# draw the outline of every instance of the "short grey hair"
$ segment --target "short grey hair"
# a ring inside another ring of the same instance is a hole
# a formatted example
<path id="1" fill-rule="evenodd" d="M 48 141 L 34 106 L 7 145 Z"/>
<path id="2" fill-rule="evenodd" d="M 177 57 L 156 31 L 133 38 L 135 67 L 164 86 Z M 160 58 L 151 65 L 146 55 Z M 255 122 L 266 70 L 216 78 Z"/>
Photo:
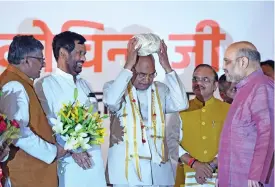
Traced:
<path id="1" fill-rule="evenodd" d="M 253 49 L 246 48 L 242 48 L 240 49 L 239 49 L 237 53 L 237 57 L 247 57 L 249 60 L 259 62 L 261 61 L 261 56 L 259 52 L 257 50 Z"/>

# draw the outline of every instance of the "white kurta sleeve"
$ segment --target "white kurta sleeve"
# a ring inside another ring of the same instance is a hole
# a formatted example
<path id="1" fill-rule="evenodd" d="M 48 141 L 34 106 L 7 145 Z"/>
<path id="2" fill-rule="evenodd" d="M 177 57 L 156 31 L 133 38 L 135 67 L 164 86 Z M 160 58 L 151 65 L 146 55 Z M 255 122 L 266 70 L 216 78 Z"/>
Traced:
<path id="1" fill-rule="evenodd" d="M 35 90 L 42 106 L 48 120 L 49 125 L 54 126 L 56 121 L 57 117 L 58 110 L 56 106 L 58 102 L 56 99 L 54 91 L 55 89 L 59 89 L 56 86 L 56 82 L 52 81 L 49 79 L 40 79 L 35 85 Z M 65 142 L 61 137 L 60 135 L 56 135 L 56 140 L 58 144 L 64 147 L 65 143 Z"/>
<path id="2" fill-rule="evenodd" d="M 189 103 L 185 89 L 183 85 L 175 71 L 169 72 L 171 73 L 166 74 L 165 81 L 166 85 L 168 88 L 165 93 L 166 97 L 165 109 L 165 113 L 172 113 L 177 112 L 188 109 L 189 105 Z"/>
<path id="3" fill-rule="evenodd" d="M 178 122 L 180 129 L 179 128 L 180 132 L 179 135 L 180 133 L 178 144 L 179 150 L 178 154 L 179 158 L 185 154 L 188 153 L 181 145 L 181 144 L 183 137 L 183 128 L 182 121 L 179 114 L 177 114 L 176 118 Z"/>
<path id="4" fill-rule="evenodd" d="M 133 75 L 133 74 L 130 70 L 124 69 L 123 69 L 115 80 L 107 83 L 106 82 L 103 88 L 103 102 L 108 108 L 111 112 L 116 112 L 119 110 L 120 110 L 122 103 L 122 98 L 127 88 L 127 86 L 131 79 Z"/>
<path id="5" fill-rule="evenodd" d="M 22 84 L 16 81 L 11 81 L 3 86 L 2 89 L 3 95 L 0 102 L 1 112 L 7 115 L 8 119 L 13 119 L 17 120 L 20 126 L 21 132 L 21 137 L 16 141 L 15 146 L 16 146 L 23 150 L 27 153 L 36 158 L 49 164 L 53 162 L 57 154 L 57 150 L 56 146 L 43 140 L 37 135 L 29 128 L 29 98 Z"/>

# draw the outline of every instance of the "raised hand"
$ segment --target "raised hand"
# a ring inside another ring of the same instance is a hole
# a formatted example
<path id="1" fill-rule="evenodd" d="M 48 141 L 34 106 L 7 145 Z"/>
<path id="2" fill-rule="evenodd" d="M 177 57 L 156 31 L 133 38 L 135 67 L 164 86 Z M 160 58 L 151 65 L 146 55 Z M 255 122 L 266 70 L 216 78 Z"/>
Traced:
<path id="1" fill-rule="evenodd" d="M 161 40 L 160 47 L 160 49 L 158 53 L 159 59 L 159 61 L 161 65 L 162 66 L 166 73 L 170 73 L 172 70 L 172 69 L 169 62 L 167 51 L 167 47 L 163 40 Z"/>
<path id="2" fill-rule="evenodd" d="M 137 61 L 138 51 L 141 47 L 141 45 L 137 46 L 138 42 L 138 39 L 134 38 L 133 38 L 129 40 L 127 48 L 127 58 L 126 63 L 124 67 L 126 69 L 127 69 L 131 70 L 136 63 Z"/>

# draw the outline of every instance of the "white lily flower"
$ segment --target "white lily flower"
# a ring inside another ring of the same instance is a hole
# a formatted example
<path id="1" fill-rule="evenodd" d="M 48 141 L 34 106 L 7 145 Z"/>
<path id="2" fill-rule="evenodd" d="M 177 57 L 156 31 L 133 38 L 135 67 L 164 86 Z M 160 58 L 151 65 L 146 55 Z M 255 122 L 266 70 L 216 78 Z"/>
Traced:
<path id="1" fill-rule="evenodd" d="M 87 150 L 91 148 L 91 147 L 88 143 L 90 138 L 86 138 L 78 137 L 77 140 L 78 138 L 78 143 L 79 143 L 82 149 Z"/>
<path id="2" fill-rule="evenodd" d="M 75 128 L 75 132 L 79 132 L 82 128 L 82 125 L 81 124 L 77 124 Z"/>
<path id="3" fill-rule="evenodd" d="M 66 150 L 70 150 L 77 149 L 77 145 L 79 144 L 78 140 L 74 137 L 72 137 L 68 139 L 65 144 L 64 149 Z"/>
<path id="4" fill-rule="evenodd" d="M 56 118 L 58 119 L 51 119 L 51 122 L 52 120 L 55 125 L 52 127 L 52 129 L 55 133 L 62 134 L 64 130 L 63 129 L 64 124 L 62 123 L 60 117 Z"/>
<path id="5" fill-rule="evenodd" d="M 75 132 L 70 133 L 71 138 L 72 137 L 76 137 L 77 135 L 78 134 L 74 131 Z"/>
<path id="6" fill-rule="evenodd" d="M 85 136 L 86 138 L 88 134 L 83 132 L 78 134 L 80 135 L 79 136 L 84 138 Z"/>

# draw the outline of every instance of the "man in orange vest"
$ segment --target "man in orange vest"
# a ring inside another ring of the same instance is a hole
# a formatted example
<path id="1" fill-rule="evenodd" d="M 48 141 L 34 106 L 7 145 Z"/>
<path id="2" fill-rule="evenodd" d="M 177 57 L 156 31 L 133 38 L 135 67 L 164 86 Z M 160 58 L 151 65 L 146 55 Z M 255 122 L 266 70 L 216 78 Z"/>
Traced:
<path id="1" fill-rule="evenodd" d="M 66 153 L 61 147 L 55 145 L 55 142 L 52 131 L 49 125 L 42 108 L 33 88 L 33 80 L 40 77 L 40 73 L 45 64 L 43 54 L 42 52 L 44 48 L 40 41 L 36 40 L 33 36 L 15 36 L 9 48 L 8 59 L 9 64 L 7 68 L 0 77 L 0 88 L 2 88 L 2 95 L 0 99 L 0 112 L 6 115 L 8 119 L 12 120 L 14 119 L 18 121 L 21 131 L 21 136 L 10 148 L 9 158 L 2 165 L 3 173 L 5 181 L 5 187 L 38 187 L 57 187 L 57 180 L 56 164 L 55 160 Z"/>

